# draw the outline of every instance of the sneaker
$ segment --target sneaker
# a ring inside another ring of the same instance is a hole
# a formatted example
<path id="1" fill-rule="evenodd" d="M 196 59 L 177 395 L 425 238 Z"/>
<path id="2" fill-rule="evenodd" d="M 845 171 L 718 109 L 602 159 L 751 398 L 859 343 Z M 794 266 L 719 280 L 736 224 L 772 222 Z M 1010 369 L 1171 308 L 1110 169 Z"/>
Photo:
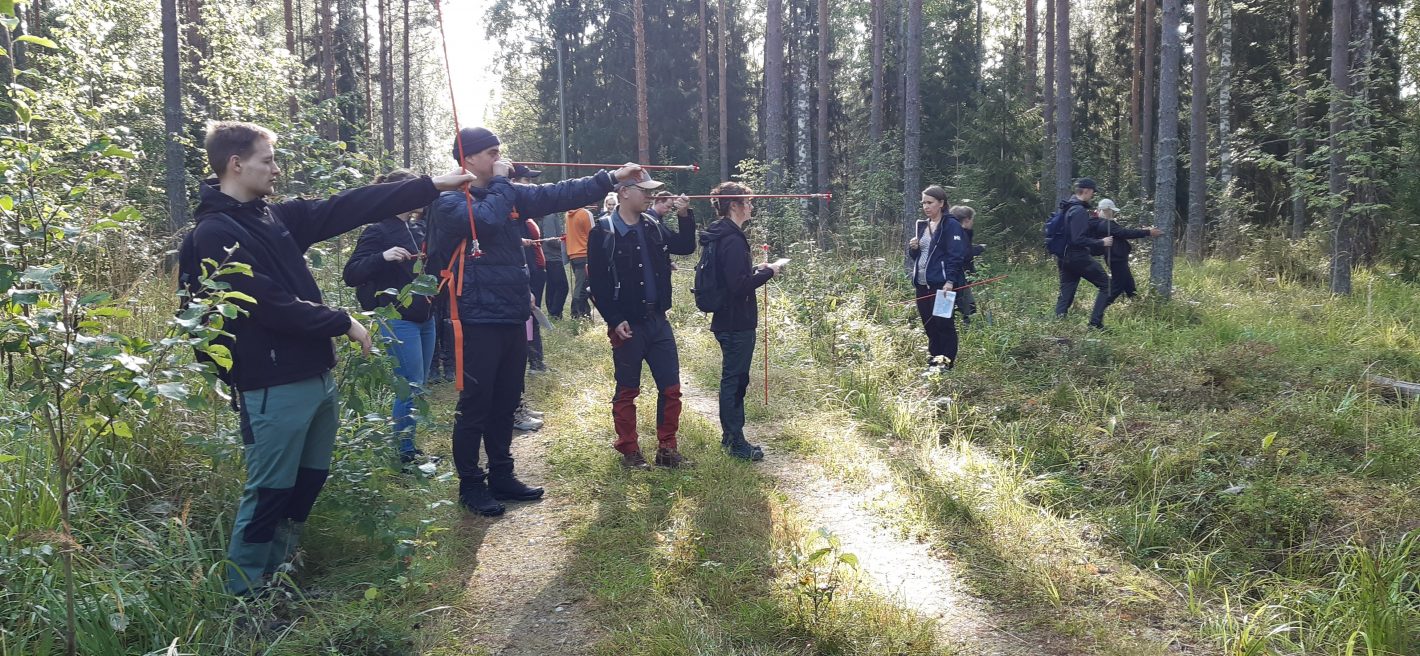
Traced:
<path id="1" fill-rule="evenodd" d="M 504 476 L 489 476 L 488 488 L 494 500 L 507 500 L 528 501 L 540 499 L 544 494 L 544 489 L 540 487 L 532 487 L 525 484 L 511 474 Z"/>
<path id="2" fill-rule="evenodd" d="M 694 467 L 694 463 L 673 448 L 667 449 L 663 448 L 658 450 L 655 459 L 655 465 L 668 468 L 681 468 L 688 469 Z"/>
<path id="3" fill-rule="evenodd" d="M 531 374 L 539 374 L 546 373 L 550 370 L 548 368 L 545 364 L 539 363 L 534 364 L 530 364 L 527 371 Z"/>
<path id="4" fill-rule="evenodd" d="M 639 449 L 630 454 L 622 453 L 621 464 L 624 469 L 646 471 L 650 470 L 650 466 Z"/>
<path id="5" fill-rule="evenodd" d="M 764 455 L 761 447 L 752 444 L 742 440 L 737 443 L 731 443 L 725 446 L 726 451 L 731 457 L 752 462 L 757 462 L 763 460 Z"/>
<path id="6" fill-rule="evenodd" d="M 542 419 L 535 418 L 524 413 L 516 416 L 513 427 L 518 430 L 523 431 L 536 431 L 543 427 L 544 423 Z"/>
<path id="7" fill-rule="evenodd" d="M 526 416 L 537 419 L 544 419 L 545 413 L 541 411 L 537 411 L 528 409 L 523 410 L 523 412 Z"/>
<path id="8" fill-rule="evenodd" d="M 505 507 L 494 499 L 483 479 L 479 478 L 474 482 L 460 481 L 460 503 L 468 510 L 477 514 L 490 517 L 502 515 L 505 511 Z"/>

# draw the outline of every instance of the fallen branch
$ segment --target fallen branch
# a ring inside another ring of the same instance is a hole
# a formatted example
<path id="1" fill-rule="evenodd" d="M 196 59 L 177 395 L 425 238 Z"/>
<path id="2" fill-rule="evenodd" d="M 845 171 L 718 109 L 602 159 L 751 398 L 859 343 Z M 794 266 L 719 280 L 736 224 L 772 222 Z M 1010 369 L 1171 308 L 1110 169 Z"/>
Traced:
<path id="1" fill-rule="evenodd" d="M 1368 383 L 1377 386 L 1391 389 L 1397 397 L 1407 397 L 1413 399 L 1420 399 L 1420 383 L 1414 383 L 1377 375 L 1367 374 L 1365 378 Z"/>

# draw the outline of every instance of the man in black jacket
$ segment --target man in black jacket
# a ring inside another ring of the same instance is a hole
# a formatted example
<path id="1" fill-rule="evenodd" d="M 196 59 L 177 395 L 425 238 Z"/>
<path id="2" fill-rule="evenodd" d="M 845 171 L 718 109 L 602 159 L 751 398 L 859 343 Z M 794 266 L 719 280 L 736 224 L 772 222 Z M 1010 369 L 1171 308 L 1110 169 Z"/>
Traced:
<path id="1" fill-rule="evenodd" d="M 247 477 L 229 546 L 228 591 L 248 595 L 294 555 L 301 531 L 328 474 L 338 421 L 337 393 L 331 372 L 336 360 L 332 338 L 345 335 L 369 353 L 372 341 L 367 330 L 346 312 L 323 305 L 320 291 L 303 257 L 311 245 L 366 224 L 427 205 L 442 190 L 454 189 L 471 181 L 471 176 L 453 175 L 373 185 L 343 192 L 325 201 L 266 202 L 281 171 L 275 160 L 275 134 L 264 127 L 238 122 L 213 122 L 208 128 L 204 146 L 216 179 L 204 182 L 192 237 L 197 258 L 246 263 L 251 275 L 229 274 L 219 279 L 253 300 L 236 302 L 247 313 L 225 323 L 232 337 L 215 341 L 231 350 L 230 380 L 237 393 Z"/>
<path id="2" fill-rule="evenodd" d="M 1059 274 L 1060 288 L 1055 311 L 1057 318 L 1065 317 L 1074 300 L 1079 281 L 1083 278 L 1098 288 L 1097 294 L 1089 322 L 1090 327 L 1103 329 L 1103 314 L 1111 301 L 1109 289 L 1109 276 L 1091 255 L 1091 249 L 1101 247 L 1108 249 L 1113 243 L 1113 237 L 1095 238 L 1090 236 L 1091 226 L 1088 204 L 1096 192 L 1096 184 L 1091 178 L 1081 178 L 1076 182 L 1074 197 L 1060 201 L 1060 211 L 1065 213 L 1067 235 L 1068 239 L 1065 254 L 1056 258 Z"/>
<path id="3" fill-rule="evenodd" d="M 669 254 L 693 254 L 695 247 L 695 222 L 685 197 L 678 197 L 672 202 L 678 218 L 678 229 L 673 231 L 646 214 L 651 192 L 664 185 L 649 179 L 618 182 L 618 207 L 595 224 L 588 238 L 588 270 L 592 300 L 607 324 L 613 351 L 616 387 L 612 409 L 616 438 L 614 447 L 622 456 L 622 465 L 633 470 L 650 468 L 638 446 L 635 398 L 639 395 L 642 361 L 648 364 L 658 389 L 657 412 L 658 447 L 655 464 L 671 468 L 691 465 L 677 450 L 677 436 L 681 406 L 678 354 L 672 329 L 664 314 L 671 306 L 671 265 Z"/>
<path id="4" fill-rule="evenodd" d="M 754 265 L 749 244 L 743 230 L 752 213 L 752 199 L 718 198 L 714 202 L 717 218 L 700 237 L 701 248 L 714 248 L 715 262 L 724 294 L 720 308 L 712 314 L 711 329 L 722 351 L 722 371 L 719 390 L 719 419 L 722 430 L 722 446 L 732 457 L 756 462 L 763 458 L 763 449 L 748 442 L 744 435 L 745 412 L 744 403 L 755 345 L 758 306 L 754 292 L 780 272 L 782 265 L 777 263 Z M 713 189 L 711 195 L 748 195 L 753 193 L 747 186 L 733 182 L 723 182 Z"/>

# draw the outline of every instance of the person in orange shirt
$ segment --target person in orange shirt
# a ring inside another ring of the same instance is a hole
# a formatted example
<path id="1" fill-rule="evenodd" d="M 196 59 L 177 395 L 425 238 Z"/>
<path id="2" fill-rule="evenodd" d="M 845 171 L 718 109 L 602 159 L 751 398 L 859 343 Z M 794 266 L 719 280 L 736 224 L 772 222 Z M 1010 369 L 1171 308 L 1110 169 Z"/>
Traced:
<path id="1" fill-rule="evenodd" d="M 566 213 L 566 251 L 574 273 L 573 296 L 571 306 L 571 318 L 590 318 L 590 291 L 587 280 L 587 240 L 592 227 L 592 215 L 589 208 L 580 208 Z"/>

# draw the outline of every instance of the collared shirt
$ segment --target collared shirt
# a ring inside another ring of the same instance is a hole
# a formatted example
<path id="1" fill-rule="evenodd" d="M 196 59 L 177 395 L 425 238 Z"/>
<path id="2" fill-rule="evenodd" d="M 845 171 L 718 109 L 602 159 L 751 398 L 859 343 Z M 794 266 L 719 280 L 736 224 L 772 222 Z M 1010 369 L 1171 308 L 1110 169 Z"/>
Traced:
<path id="1" fill-rule="evenodd" d="M 644 299 L 647 304 L 653 304 L 658 300 L 658 296 L 654 270 L 652 265 L 651 254 L 645 232 L 648 228 L 648 222 L 643 218 L 633 226 L 625 223 L 618 211 L 612 213 L 612 224 L 620 237 L 632 232 L 638 241 L 641 258 L 639 265 L 643 272 L 644 282 Z"/>

